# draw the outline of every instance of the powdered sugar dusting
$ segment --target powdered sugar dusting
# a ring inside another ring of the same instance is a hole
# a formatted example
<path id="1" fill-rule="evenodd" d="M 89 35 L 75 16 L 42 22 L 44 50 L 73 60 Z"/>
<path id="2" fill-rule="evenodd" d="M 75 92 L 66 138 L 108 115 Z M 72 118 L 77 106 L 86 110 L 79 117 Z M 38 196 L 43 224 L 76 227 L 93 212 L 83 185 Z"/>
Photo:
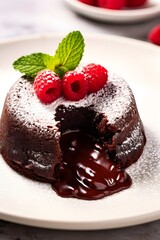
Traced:
<path id="1" fill-rule="evenodd" d="M 16 82 L 11 89 L 9 93 L 8 98 L 6 103 L 9 110 L 12 114 L 16 120 L 17 122 L 21 122 L 26 128 L 34 130 L 40 132 L 41 134 L 45 134 L 49 133 L 49 129 L 53 128 L 53 131 L 57 132 L 56 123 L 54 119 L 54 107 L 52 112 L 50 107 L 49 109 L 48 106 L 43 104 L 40 102 L 35 94 L 32 83 L 22 78 Z"/>
<path id="2" fill-rule="evenodd" d="M 140 185 L 144 184 L 144 188 L 141 188 L 145 191 L 148 187 L 151 192 L 151 188 L 152 189 L 154 193 L 154 187 L 155 187 L 159 186 L 160 189 L 160 174 L 159 175 L 160 169 L 160 140 L 159 136 L 160 132 L 156 131 L 157 132 L 154 132 L 147 128 L 145 128 L 145 132 L 147 140 L 143 153 L 137 162 L 134 164 L 127 170 L 131 177 L 132 177 L 133 183 L 135 185 Z"/>
<path id="3" fill-rule="evenodd" d="M 138 150 L 143 145 L 144 141 L 144 136 L 141 129 L 141 123 L 140 121 L 134 126 L 133 130 L 122 144 L 117 146 L 117 156 L 119 159 L 123 159 L 124 157 L 129 155 L 133 152 L 135 151 L 133 150 Z"/>
<path id="4" fill-rule="evenodd" d="M 101 112 L 107 114 L 108 122 L 110 124 L 115 124 L 119 118 L 120 119 L 123 120 L 124 118 L 124 124 L 125 122 L 125 117 L 133 112 L 135 112 L 134 109 L 135 109 L 134 98 L 133 94 L 127 83 L 124 80 L 124 79 L 113 73 L 109 73 L 109 79 L 107 83 L 104 87 L 104 88 L 100 90 L 97 94 L 93 94 L 88 97 L 88 102 L 92 102 L 95 106 L 95 109 L 99 112 Z"/>
<path id="5" fill-rule="evenodd" d="M 55 113 L 57 107 L 61 104 L 65 105 L 67 107 L 71 105 L 77 107 L 94 106 L 95 111 L 107 114 L 108 120 L 109 123 L 113 124 L 119 119 L 125 122 L 125 116 L 132 113 L 133 111 L 132 107 L 134 104 L 131 106 L 131 102 L 134 102 L 134 98 L 132 93 L 129 87 L 125 81 L 120 77 L 113 73 L 109 72 L 109 77 L 108 81 L 104 87 L 99 92 L 95 94 L 91 94 L 81 100 L 76 102 L 68 101 L 62 97 L 50 104 L 46 105 L 41 103 L 35 94 L 32 83 L 22 78 L 16 82 L 9 93 L 7 103 L 9 110 L 14 116 L 17 120 L 22 122 L 28 129 L 33 128 L 37 129 L 41 131 L 45 134 L 48 132 L 48 128 L 54 128 L 55 133 L 58 130 L 56 126 L 57 122 L 56 122 L 54 117 Z"/>

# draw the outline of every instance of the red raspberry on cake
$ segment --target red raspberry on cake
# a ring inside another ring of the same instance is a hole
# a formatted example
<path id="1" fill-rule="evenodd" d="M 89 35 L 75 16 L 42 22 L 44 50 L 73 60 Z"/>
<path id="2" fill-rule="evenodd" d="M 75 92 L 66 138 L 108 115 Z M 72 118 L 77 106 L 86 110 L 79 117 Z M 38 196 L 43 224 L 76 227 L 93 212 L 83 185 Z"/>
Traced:
<path id="1" fill-rule="evenodd" d="M 153 27 L 148 36 L 148 40 L 153 43 L 160 46 L 160 24 L 158 25 L 157 25 L 154 27 Z"/>
<path id="2" fill-rule="evenodd" d="M 78 1 L 88 5 L 95 6 L 97 5 L 97 0 L 78 0 Z"/>
<path id="3" fill-rule="evenodd" d="M 63 93 L 66 99 L 73 101 L 77 101 L 84 98 L 87 94 L 88 90 L 88 83 L 84 76 L 84 74 L 76 71 L 69 71 L 71 72 L 67 72 L 62 79 L 62 83 Z"/>
<path id="4" fill-rule="evenodd" d="M 34 83 L 34 89 L 36 94 L 40 101 L 46 104 L 48 104 L 54 101 L 61 96 L 61 79 L 53 72 L 49 70 L 44 70 L 40 72 L 39 72 L 35 78 Z"/>
<path id="5" fill-rule="evenodd" d="M 125 0 L 98 0 L 97 5 L 102 8 L 112 9 L 117 10 L 123 9 L 125 6 Z"/>
<path id="6" fill-rule="evenodd" d="M 142 6 L 148 2 L 148 0 L 126 0 L 126 7 L 135 8 L 133 7 L 138 7 Z"/>
<path id="7" fill-rule="evenodd" d="M 108 79 L 108 71 L 102 66 L 98 64 L 94 64 L 93 63 L 89 64 L 83 68 L 83 72 L 88 83 L 88 93 L 94 93 L 100 90 L 106 83 Z"/>

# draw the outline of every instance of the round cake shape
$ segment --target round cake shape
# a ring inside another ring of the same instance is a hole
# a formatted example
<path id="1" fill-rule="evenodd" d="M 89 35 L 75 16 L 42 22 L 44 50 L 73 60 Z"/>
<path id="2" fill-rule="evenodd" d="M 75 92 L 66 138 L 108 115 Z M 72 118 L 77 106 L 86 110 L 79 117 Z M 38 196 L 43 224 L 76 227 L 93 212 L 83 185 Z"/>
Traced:
<path id="1" fill-rule="evenodd" d="M 98 92 L 87 96 L 78 102 L 68 101 L 62 97 L 50 104 L 46 105 L 40 102 L 34 92 L 33 84 L 24 77 L 20 78 L 12 87 L 6 97 L 0 123 L 0 148 L 2 155 L 8 164 L 17 171 L 30 178 L 46 182 L 53 182 L 57 177 L 57 172 L 63 158 L 60 141 L 62 135 L 68 131 L 82 130 L 105 143 L 105 145 L 108 150 L 108 154 L 111 160 L 119 165 L 121 169 L 128 167 L 138 159 L 142 153 L 145 142 L 145 136 L 143 127 L 132 91 L 128 85 L 122 78 L 115 74 L 109 72 L 109 77 L 105 86 Z"/>

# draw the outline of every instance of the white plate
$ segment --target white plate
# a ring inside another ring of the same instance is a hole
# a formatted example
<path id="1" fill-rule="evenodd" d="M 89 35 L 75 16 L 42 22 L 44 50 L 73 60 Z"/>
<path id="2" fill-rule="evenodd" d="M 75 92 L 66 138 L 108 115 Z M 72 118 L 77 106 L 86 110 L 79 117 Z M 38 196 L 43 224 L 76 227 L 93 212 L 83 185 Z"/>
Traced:
<path id="1" fill-rule="evenodd" d="M 144 7 L 132 9 L 118 10 L 113 10 L 100 8 L 92 6 L 82 3 L 77 0 L 65 0 L 65 1 L 70 8 L 77 13 L 78 13 L 86 17 L 92 18 L 92 19 L 96 20 L 112 22 L 123 23 L 137 22 L 145 20 L 150 19 L 160 14 L 160 1 L 158 0 L 149 0 L 149 3 Z"/>
<path id="2" fill-rule="evenodd" d="M 145 127 L 147 138 L 147 144 L 140 160 L 128 170 L 133 180 L 133 184 L 131 188 L 122 192 L 100 200 L 94 201 L 87 201 L 75 199 L 65 199 L 58 196 L 52 190 L 50 185 L 34 182 L 19 175 L 7 166 L 1 157 L 0 162 L 0 218 L 2 219 L 24 224 L 51 228 L 68 229 L 95 229 L 112 228 L 133 225 L 155 220 L 160 218 L 160 130 L 159 126 L 160 120 L 159 108 L 160 100 L 160 83 L 159 79 L 160 73 L 160 48 L 150 44 L 126 38 L 100 35 L 99 36 L 85 35 L 86 43 L 86 47 L 83 61 L 99 63 L 123 76 L 129 83 L 135 95 L 141 117 Z M 63 36 L 36 36 L 0 43 L 1 60 L 0 65 L 0 80 L 1 84 L 0 105 L 0 111 L 2 108 L 4 99 L 7 91 L 20 75 L 19 73 L 14 71 L 12 67 L 13 61 L 19 57 L 26 54 L 36 52 L 44 52 L 51 53 L 55 50 Z"/>

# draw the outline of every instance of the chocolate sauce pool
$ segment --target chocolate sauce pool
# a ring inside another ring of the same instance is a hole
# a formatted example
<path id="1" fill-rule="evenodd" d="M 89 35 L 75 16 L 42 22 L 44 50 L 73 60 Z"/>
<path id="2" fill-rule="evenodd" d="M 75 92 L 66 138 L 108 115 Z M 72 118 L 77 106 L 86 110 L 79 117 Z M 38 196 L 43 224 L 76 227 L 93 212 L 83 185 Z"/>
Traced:
<path id="1" fill-rule="evenodd" d="M 55 191 L 62 197 L 74 197 L 82 199 L 91 200 L 96 200 L 128 188 L 132 183 L 130 176 L 123 170 L 122 170 L 114 163 L 110 159 L 107 153 L 105 146 L 97 140 L 82 131 L 72 131 L 62 135 L 61 140 L 61 148 L 63 152 L 63 160 L 62 164 L 59 169 L 58 178 L 59 180 L 53 182 L 52 186 Z"/>

